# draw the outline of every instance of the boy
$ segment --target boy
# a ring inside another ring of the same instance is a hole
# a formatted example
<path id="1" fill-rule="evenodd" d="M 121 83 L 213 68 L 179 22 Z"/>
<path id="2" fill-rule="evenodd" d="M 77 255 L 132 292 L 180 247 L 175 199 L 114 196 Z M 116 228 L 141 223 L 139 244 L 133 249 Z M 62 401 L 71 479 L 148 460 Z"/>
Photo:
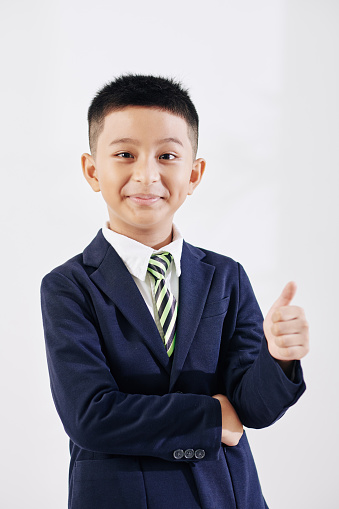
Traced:
<path id="1" fill-rule="evenodd" d="M 199 509 L 258 509 L 266 507 L 243 425 L 258 428 L 270 425 L 298 400 L 305 388 L 299 361 L 308 351 L 307 325 L 302 309 L 290 304 L 295 292 L 295 283 L 288 283 L 262 324 L 262 316 L 243 267 L 227 257 L 186 244 L 173 223 L 174 213 L 199 184 L 205 169 L 205 160 L 196 158 L 198 138 L 198 115 L 186 91 L 174 81 L 150 76 L 125 75 L 105 86 L 93 100 L 88 113 L 91 154 L 82 154 L 82 166 L 85 177 L 95 192 L 101 192 L 108 208 L 109 221 L 85 250 L 47 275 L 42 281 L 42 306 L 48 363 L 54 402 L 70 440 L 69 508 L 74 509 Z"/>

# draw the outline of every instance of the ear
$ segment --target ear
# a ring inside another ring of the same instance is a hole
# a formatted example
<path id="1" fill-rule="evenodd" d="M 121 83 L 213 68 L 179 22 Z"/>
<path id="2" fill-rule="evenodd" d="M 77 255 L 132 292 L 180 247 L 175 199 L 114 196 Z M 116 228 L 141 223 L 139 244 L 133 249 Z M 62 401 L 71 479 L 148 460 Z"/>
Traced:
<path id="1" fill-rule="evenodd" d="M 81 162 L 83 173 L 87 181 L 95 192 L 99 192 L 100 190 L 100 186 L 97 174 L 95 162 L 93 156 L 87 153 L 83 153 L 81 157 Z"/>
<path id="2" fill-rule="evenodd" d="M 204 173 L 206 164 L 206 162 L 203 158 L 199 158 L 194 161 L 192 169 L 190 178 L 188 195 L 191 195 L 200 182 Z"/>

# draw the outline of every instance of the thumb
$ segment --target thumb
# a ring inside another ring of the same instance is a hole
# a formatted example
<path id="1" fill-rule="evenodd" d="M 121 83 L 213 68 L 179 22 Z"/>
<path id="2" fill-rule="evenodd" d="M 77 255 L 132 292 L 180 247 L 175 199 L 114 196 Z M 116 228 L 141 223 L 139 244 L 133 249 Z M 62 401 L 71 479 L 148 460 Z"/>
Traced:
<path id="1" fill-rule="evenodd" d="M 288 306 L 292 300 L 296 293 L 297 287 L 296 283 L 292 281 L 288 282 L 290 283 L 287 283 L 278 299 L 276 300 L 271 309 L 272 310 L 282 306 Z"/>

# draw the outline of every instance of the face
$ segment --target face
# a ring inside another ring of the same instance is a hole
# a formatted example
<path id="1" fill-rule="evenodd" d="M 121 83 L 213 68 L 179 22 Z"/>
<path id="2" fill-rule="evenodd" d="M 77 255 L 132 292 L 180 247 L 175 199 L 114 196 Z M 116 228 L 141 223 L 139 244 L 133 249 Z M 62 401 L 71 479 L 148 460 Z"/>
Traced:
<path id="1" fill-rule="evenodd" d="M 173 217 L 176 211 L 199 184 L 205 167 L 205 161 L 201 159 L 194 160 L 192 147 L 188 132 L 188 125 L 184 119 L 165 111 L 154 108 L 138 107 L 133 106 L 112 112 L 105 117 L 104 127 L 98 138 L 95 158 L 88 154 L 83 154 L 82 163 L 84 174 L 94 191 L 100 191 L 107 205 L 111 229 L 139 241 L 140 235 L 166 236 L 171 232 Z"/>

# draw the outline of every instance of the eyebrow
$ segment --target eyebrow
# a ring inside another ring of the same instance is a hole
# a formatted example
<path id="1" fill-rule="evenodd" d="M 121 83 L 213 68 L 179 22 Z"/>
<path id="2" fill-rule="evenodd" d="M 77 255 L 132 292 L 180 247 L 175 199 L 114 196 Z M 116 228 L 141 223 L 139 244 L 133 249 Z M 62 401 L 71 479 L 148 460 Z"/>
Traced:
<path id="1" fill-rule="evenodd" d="M 140 143 L 138 140 L 126 137 L 122 138 L 121 138 L 113 140 L 109 145 L 111 146 L 112 145 L 124 143 L 131 143 L 135 145 L 140 145 Z M 183 148 L 183 144 L 178 138 L 170 137 L 168 138 L 161 139 L 156 141 L 156 143 L 160 145 L 160 144 L 172 142 L 181 145 Z"/>
<path id="2" fill-rule="evenodd" d="M 109 145 L 111 145 L 123 143 L 131 143 L 136 145 L 140 145 L 140 142 L 137 140 L 130 138 L 126 137 L 124 138 L 116 139 L 112 141 Z"/>
<path id="3" fill-rule="evenodd" d="M 165 138 L 157 141 L 158 144 L 172 142 L 176 143 L 182 146 L 183 146 L 183 144 L 178 138 L 170 137 L 169 138 Z"/>

